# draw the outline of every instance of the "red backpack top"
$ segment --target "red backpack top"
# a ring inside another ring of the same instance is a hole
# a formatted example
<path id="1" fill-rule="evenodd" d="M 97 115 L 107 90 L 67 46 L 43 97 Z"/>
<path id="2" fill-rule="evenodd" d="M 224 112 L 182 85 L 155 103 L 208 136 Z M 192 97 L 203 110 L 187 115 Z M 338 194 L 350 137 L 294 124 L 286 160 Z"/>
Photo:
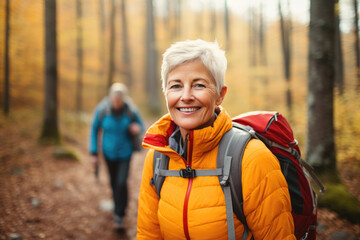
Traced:
<path id="1" fill-rule="evenodd" d="M 296 239 L 316 239 L 317 211 L 316 193 L 314 191 L 306 174 L 309 173 L 324 192 L 324 188 L 313 172 L 311 167 L 302 159 L 299 147 L 296 140 L 294 138 L 292 129 L 286 119 L 280 114 L 276 112 L 263 112 L 259 111 L 246 113 L 233 118 L 233 122 L 246 126 L 250 126 L 255 132 L 256 137 L 263 141 L 279 160 L 282 172 L 284 175 L 288 184 L 292 207 L 292 214 L 294 221 Z"/>

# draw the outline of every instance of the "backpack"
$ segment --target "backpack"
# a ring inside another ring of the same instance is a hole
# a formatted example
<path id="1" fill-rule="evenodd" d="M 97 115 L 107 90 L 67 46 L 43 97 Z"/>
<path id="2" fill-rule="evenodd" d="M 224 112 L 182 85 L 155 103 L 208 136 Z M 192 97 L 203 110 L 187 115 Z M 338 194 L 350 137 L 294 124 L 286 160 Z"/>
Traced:
<path id="1" fill-rule="evenodd" d="M 320 187 L 320 191 L 324 191 L 324 187 L 314 173 L 310 165 L 303 160 L 296 139 L 294 139 L 292 129 L 284 117 L 280 114 L 276 112 L 258 112 L 245 113 L 233 118 L 233 128 L 225 134 L 220 141 L 217 156 L 217 169 L 198 170 L 194 169 L 168 170 L 168 166 L 169 160 L 167 156 L 155 151 L 153 164 L 155 168 L 151 182 L 155 187 L 159 198 L 162 185 L 166 177 L 173 176 L 178 176 L 187 178 L 198 176 L 218 176 L 220 184 L 223 190 L 225 197 L 228 232 L 228 239 L 235 239 L 235 234 L 233 212 L 246 228 L 242 239 L 247 239 L 249 230 L 243 210 L 243 202 L 241 176 L 241 166 L 243 154 L 246 146 L 249 141 L 254 138 L 261 140 L 279 160 L 282 172 L 288 184 L 292 208 L 292 212 L 295 228 L 295 235 L 297 239 L 316 239 L 317 211 L 317 196 L 310 183 L 309 174 L 315 182 Z"/>

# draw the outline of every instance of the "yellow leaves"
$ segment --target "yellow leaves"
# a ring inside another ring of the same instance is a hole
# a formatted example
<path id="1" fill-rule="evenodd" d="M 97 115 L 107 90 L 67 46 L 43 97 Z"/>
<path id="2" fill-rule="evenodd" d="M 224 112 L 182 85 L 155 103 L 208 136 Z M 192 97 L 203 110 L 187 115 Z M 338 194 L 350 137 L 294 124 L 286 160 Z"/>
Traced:
<path id="1" fill-rule="evenodd" d="M 337 97 L 335 101 L 335 136 L 336 146 L 338 161 L 356 161 L 359 166 L 360 160 L 360 119 L 360 96 L 355 92 L 349 92 L 351 91 L 345 93 L 343 97 Z"/>

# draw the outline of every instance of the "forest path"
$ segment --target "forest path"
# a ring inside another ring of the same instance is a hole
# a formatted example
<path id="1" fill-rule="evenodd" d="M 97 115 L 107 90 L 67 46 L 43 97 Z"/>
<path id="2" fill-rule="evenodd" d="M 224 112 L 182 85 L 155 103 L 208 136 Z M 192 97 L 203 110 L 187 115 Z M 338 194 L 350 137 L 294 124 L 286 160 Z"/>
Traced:
<path id="1" fill-rule="evenodd" d="M 89 156 L 87 152 L 87 128 L 79 134 L 68 128 L 63 135 L 65 147 L 73 150 L 79 156 L 80 161 L 54 158 L 53 153 L 56 147 L 52 146 L 42 146 L 36 143 L 40 128 L 38 118 L 31 119 L 25 116 L 18 119 L 11 118 L 1 119 L 0 124 L 0 239 L 27 239 L 75 239 L 79 240 L 88 239 L 136 239 L 136 224 L 138 196 L 144 159 L 146 151 L 134 154 L 131 164 L 129 179 L 129 203 L 125 220 L 126 229 L 122 232 L 114 231 L 112 223 L 112 212 L 101 209 L 100 205 L 111 200 L 111 195 L 105 163 L 101 160 L 99 180 L 95 179 L 92 165 L 88 162 Z M 320 209 L 318 214 L 320 225 L 318 232 L 318 240 L 329 239 L 360 239 L 360 227 L 338 218 L 336 214 L 325 209 Z M 359 177 L 346 182 L 350 189 L 358 189 Z M 341 176 L 346 176 L 349 168 L 340 167 L 344 172 Z M 77 134 L 76 139 L 71 134 Z"/>
<path id="2" fill-rule="evenodd" d="M 46 239 L 136 239 L 136 231 L 137 203 L 143 164 L 146 152 L 145 150 L 134 154 L 131 162 L 129 180 L 129 202 L 125 220 L 126 230 L 121 232 L 115 231 L 112 224 L 113 216 L 108 203 L 111 203 L 111 191 L 105 162 L 101 158 L 99 176 L 98 181 L 95 177 L 93 166 L 88 160 L 87 146 L 88 140 L 86 135 L 78 136 L 77 139 L 84 139 L 79 141 L 67 135 L 63 136 L 65 148 L 75 152 L 81 161 L 66 159 L 56 159 L 53 154 L 59 148 L 52 146 L 44 146 L 37 144 L 39 124 L 32 120 L 20 125 L 12 119 L 6 119 L 0 126 L 0 239 Z"/>

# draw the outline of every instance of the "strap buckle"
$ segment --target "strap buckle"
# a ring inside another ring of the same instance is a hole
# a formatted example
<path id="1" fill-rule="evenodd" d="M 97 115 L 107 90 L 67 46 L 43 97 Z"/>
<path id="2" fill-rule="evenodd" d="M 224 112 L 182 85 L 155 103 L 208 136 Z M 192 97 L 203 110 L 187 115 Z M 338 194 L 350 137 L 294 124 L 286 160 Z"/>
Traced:
<path id="1" fill-rule="evenodd" d="M 196 175 L 195 169 L 192 169 L 188 166 L 186 166 L 186 169 L 180 169 L 179 172 L 180 176 L 184 178 L 194 178 Z"/>
<path id="2" fill-rule="evenodd" d="M 302 240 L 306 240 L 308 237 L 308 232 L 304 233 L 306 234 L 300 239 Z"/>

